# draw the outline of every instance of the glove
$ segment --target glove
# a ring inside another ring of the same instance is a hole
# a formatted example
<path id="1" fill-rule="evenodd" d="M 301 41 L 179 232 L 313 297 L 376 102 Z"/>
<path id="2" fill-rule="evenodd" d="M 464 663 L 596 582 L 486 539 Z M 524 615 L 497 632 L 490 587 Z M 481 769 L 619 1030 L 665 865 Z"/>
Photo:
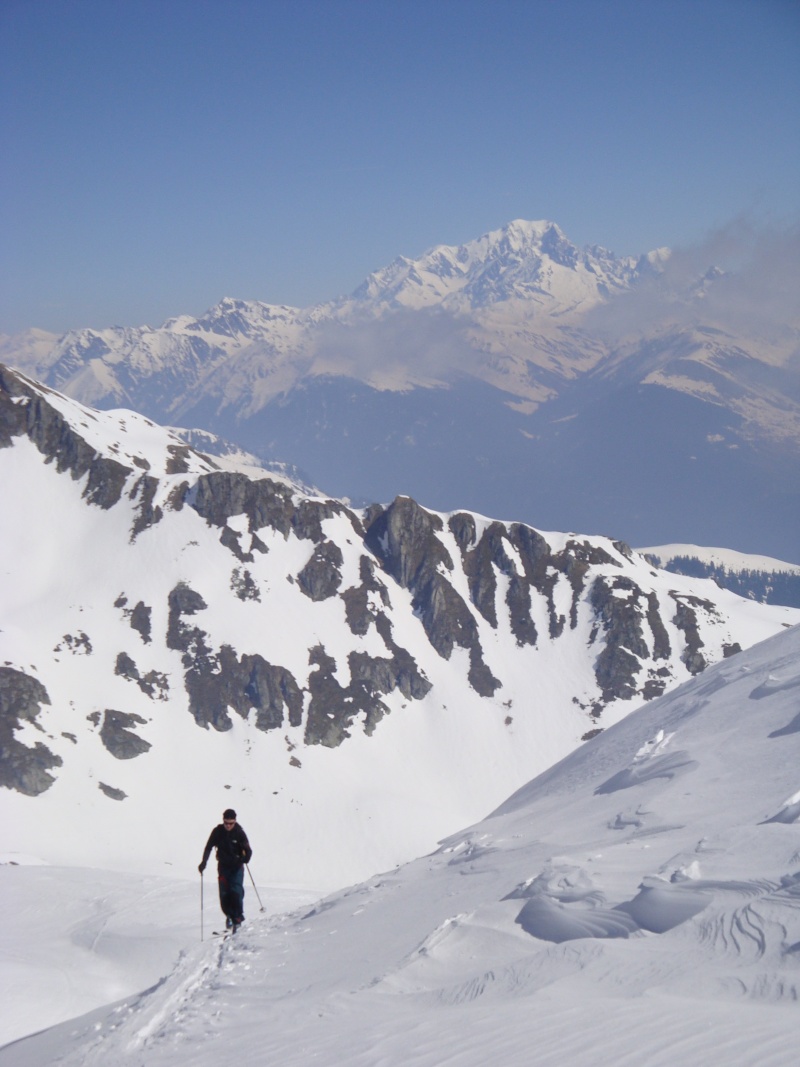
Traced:
<path id="1" fill-rule="evenodd" d="M 205 862 L 201 862 L 198 867 L 199 872 L 202 874 L 205 870 L 206 864 Z"/>

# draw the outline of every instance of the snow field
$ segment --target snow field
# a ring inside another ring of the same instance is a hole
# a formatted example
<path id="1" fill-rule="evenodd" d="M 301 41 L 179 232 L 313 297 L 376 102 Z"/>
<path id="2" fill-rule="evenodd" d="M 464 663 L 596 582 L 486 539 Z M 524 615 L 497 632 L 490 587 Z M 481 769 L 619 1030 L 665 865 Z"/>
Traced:
<path id="1" fill-rule="evenodd" d="M 796 1002 L 800 988 L 800 823 L 769 821 L 797 796 L 800 731 L 783 729 L 794 719 L 800 682 L 800 628 L 796 627 L 718 666 L 638 711 L 576 751 L 518 792 L 488 818 L 449 837 L 436 852 L 287 914 L 262 917 L 249 897 L 247 924 L 235 938 L 190 944 L 155 988 L 0 1052 L 0 1064 L 28 1067 L 58 1064 L 164 1067 L 179 1060 L 209 1067 L 223 1054 L 245 1064 L 280 1062 L 295 1067 L 317 1062 L 356 1066 L 480 1067 L 492 1060 L 516 1067 L 535 1061 L 545 1065 L 673 1065 L 676 1055 L 692 1064 L 787 1067 L 796 1059 Z M 73 874 L 75 945 L 113 948 L 115 928 L 135 937 L 136 911 L 159 899 L 161 880 L 150 881 L 127 918 L 99 883 L 103 872 Z M 33 892 L 28 881 L 24 898 L 38 902 L 39 926 L 58 938 L 43 882 Z M 52 877 L 51 868 L 0 868 L 0 889 L 21 876 Z M 32 985 L 21 982 L 20 1000 L 39 1003 Z M 169 897 L 178 908 L 184 889 Z"/>

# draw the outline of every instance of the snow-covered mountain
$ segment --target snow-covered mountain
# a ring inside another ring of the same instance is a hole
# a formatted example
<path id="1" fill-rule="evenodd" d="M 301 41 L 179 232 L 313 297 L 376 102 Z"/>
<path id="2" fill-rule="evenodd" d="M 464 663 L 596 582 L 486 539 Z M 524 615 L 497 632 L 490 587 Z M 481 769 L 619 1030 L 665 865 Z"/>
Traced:
<path id="1" fill-rule="evenodd" d="M 551 309 L 558 315 L 596 305 L 604 295 L 627 290 L 643 272 L 649 273 L 666 250 L 636 260 L 629 257 L 620 259 L 601 247 L 577 249 L 553 222 L 516 220 L 506 226 L 460 246 L 436 246 L 414 261 L 400 256 L 391 265 L 370 275 L 352 296 L 351 301 L 377 311 L 388 306 L 410 308 L 440 306 L 467 314 L 511 300 L 533 301 L 537 307 Z"/>
<path id="2" fill-rule="evenodd" d="M 53 340 L 48 351 L 42 330 L 4 340 L 5 361 L 46 379 L 49 384 L 86 403 L 124 403 L 158 417 L 181 416 L 203 396 L 248 418 L 305 378 L 342 374 L 381 390 L 406 390 L 420 384 L 442 384 L 450 379 L 455 348 L 493 347 L 492 359 L 459 369 L 535 403 L 553 393 L 543 382 L 531 382 L 531 365 L 566 379 L 596 362 L 601 350 L 578 353 L 570 342 L 559 341 L 559 320 L 595 307 L 612 294 L 628 291 L 642 276 L 651 277 L 659 256 L 618 259 L 602 248 L 578 250 L 553 223 L 517 221 L 459 247 L 437 246 L 415 261 L 403 257 L 367 278 L 351 296 L 306 309 L 226 298 L 198 319 L 184 315 L 169 319 L 160 327 L 118 327 L 76 330 Z M 530 324 L 536 318 L 538 329 L 553 333 L 546 350 L 532 354 Z M 441 327 L 440 351 L 419 351 L 430 343 L 437 324 Z M 386 342 L 396 334 L 398 327 L 406 334 L 396 339 L 399 351 L 386 353 Z M 414 314 L 432 310 L 438 313 L 432 327 L 430 318 Z M 381 351 L 363 350 L 383 338 Z"/>
<path id="3" fill-rule="evenodd" d="M 38 853 L 48 861 L 182 874 L 194 867 L 210 821 L 231 803 L 258 839 L 274 880 L 322 887 L 346 883 L 409 858 L 497 804 L 514 788 L 635 708 L 742 649 L 800 620 L 800 611 L 746 601 L 710 583 L 660 572 L 621 542 L 500 522 L 465 511 L 437 514 L 404 497 L 358 510 L 247 463 L 247 456 L 211 457 L 188 446 L 184 438 L 130 411 L 94 411 L 4 368 L 0 373 L 0 474 L 4 493 L 1 517 L 0 715 L 5 849 Z M 180 813 L 180 832 L 153 833 L 165 814 Z M 111 835 L 75 832 L 88 821 L 115 827 Z"/>
<path id="4" fill-rule="evenodd" d="M 198 426 L 235 441 L 263 458 L 293 463 L 337 495 L 369 501 L 406 493 L 442 511 L 461 506 L 555 528 L 603 529 L 636 544 L 678 541 L 723 545 L 800 561 L 796 533 L 800 520 L 796 473 L 800 448 L 800 391 L 797 316 L 768 322 L 745 316 L 741 288 L 721 272 L 684 268 L 664 249 L 637 257 L 618 257 L 600 247 L 579 249 L 550 221 L 516 221 L 459 246 L 437 246 L 416 259 L 402 258 L 369 276 L 352 295 L 304 309 L 226 298 L 199 318 L 181 315 L 161 325 L 77 330 L 47 342 L 40 332 L 4 340 L 2 359 L 80 401 L 102 407 L 128 406 L 164 423 Z"/>
<path id="5" fill-rule="evenodd" d="M 800 566 L 763 556 L 740 553 L 728 549 L 710 548 L 693 545 L 673 544 L 640 549 L 639 551 L 656 565 L 671 572 L 712 579 L 721 586 L 730 589 L 739 595 L 766 602 L 800 607 Z"/>
<path id="6" fill-rule="evenodd" d="M 800 939 L 800 851 L 798 847 L 800 739 L 800 627 L 795 627 L 705 672 L 631 715 L 516 792 L 488 817 L 446 838 L 432 854 L 283 916 L 261 916 L 252 900 L 248 922 L 234 938 L 200 942 L 198 933 L 160 982 L 89 1014 L 0 1051 L 1 1067 L 118 1064 L 123 1067 L 169 1067 L 178 1061 L 209 1067 L 223 1056 L 243 1064 L 270 1063 L 301 1067 L 314 1063 L 361 1067 L 524 1065 L 594 1067 L 634 1063 L 670 1067 L 677 1057 L 691 1065 L 790 1067 L 796 1061 Z M 189 912 L 189 894 L 174 893 L 168 920 L 146 903 L 169 901 L 161 885 L 117 887 L 97 873 L 18 867 L 0 869 L 3 902 L 25 899 L 52 933 L 49 948 L 52 969 L 83 954 L 82 965 L 60 975 L 62 988 L 93 968 L 127 959 L 131 973 L 150 954 L 177 928 L 178 902 Z M 36 991 L 19 979 L 9 989 L 9 1003 L 19 1012 L 36 1011 Z M 32 924 L 12 944 L 44 961 L 49 949 Z M 83 943 L 69 945 L 52 916 L 66 906 Z M 49 1005 L 39 1003 L 39 1019 L 46 1019 Z"/>

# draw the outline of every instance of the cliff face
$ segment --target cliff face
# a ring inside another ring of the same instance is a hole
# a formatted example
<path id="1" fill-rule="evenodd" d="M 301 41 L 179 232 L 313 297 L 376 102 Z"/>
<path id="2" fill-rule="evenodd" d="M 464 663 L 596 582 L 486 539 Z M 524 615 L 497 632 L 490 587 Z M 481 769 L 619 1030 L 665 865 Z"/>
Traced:
<path id="1" fill-rule="evenodd" d="M 368 757 L 401 794 L 403 777 L 390 754 L 398 743 L 429 759 L 423 747 L 435 742 L 437 762 L 453 760 L 452 776 L 478 775 L 480 800 L 508 793 L 509 774 L 522 780 L 632 709 L 741 647 L 794 621 L 799 612 L 741 601 L 710 584 L 657 571 L 623 544 L 604 538 L 542 533 L 522 524 L 492 521 L 468 512 L 434 514 L 406 496 L 361 510 L 304 491 L 288 480 L 198 453 L 165 430 L 130 412 L 94 413 L 4 368 L 0 372 L 0 464 L 7 489 L 0 553 L 7 576 L 0 636 L 0 786 L 30 797 L 46 794 L 62 779 L 78 778 L 92 753 L 89 788 L 106 801 L 133 803 L 154 767 L 192 765 L 194 746 L 208 754 L 209 736 L 235 733 L 234 749 L 220 738 L 214 749 L 222 780 L 242 753 L 251 761 L 235 772 L 244 787 L 280 798 L 298 783 L 313 750 L 351 751 L 340 766 L 357 779 Z M 489 743 L 494 760 L 475 770 L 475 754 Z M 472 753 L 469 768 L 458 764 L 464 744 Z"/>

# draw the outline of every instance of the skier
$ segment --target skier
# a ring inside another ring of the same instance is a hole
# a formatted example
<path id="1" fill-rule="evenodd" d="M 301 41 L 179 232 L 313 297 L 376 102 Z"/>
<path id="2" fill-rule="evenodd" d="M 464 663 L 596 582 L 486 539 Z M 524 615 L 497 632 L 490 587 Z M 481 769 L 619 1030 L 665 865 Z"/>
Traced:
<path id="1" fill-rule="evenodd" d="M 252 851 L 246 833 L 237 822 L 236 812 L 229 808 L 223 812 L 223 822 L 213 829 L 205 846 L 202 860 L 198 868 L 201 874 L 204 872 L 212 847 L 217 849 L 218 874 L 220 905 L 223 912 L 226 916 L 226 926 L 234 931 L 240 926 L 244 919 L 243 910 L 244 888 L 244 866 L 250 862 Z"/>

